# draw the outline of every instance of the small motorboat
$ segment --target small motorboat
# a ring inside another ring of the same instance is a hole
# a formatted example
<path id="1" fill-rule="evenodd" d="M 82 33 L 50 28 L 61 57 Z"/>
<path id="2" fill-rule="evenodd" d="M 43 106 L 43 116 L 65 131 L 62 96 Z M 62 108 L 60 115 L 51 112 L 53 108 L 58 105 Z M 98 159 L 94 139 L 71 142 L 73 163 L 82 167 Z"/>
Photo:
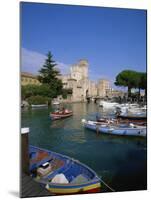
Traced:
<path id="1" fill-rule="evenodd" d="M 145 113 L 147 109 L 146 109 L 145 105 L 144 107 L 141 107 L 137 104 L 120 104 L 115 107 L 115 112 L 119 112 L 119 111 L 123 113 L 129 113 L 127 112 L 132 113 L 136 113 L 134 114 L 141 113 Z"/>
<path id="2" fill-rule="evenodd" d="M 83 122 L 84 127 L 95 131 L 98 132 L 106 134 L 118 135 L 125 136 L 138 136 L 145 137 L 146 135 L 146 126 L 141 126 L 130 123 L 131 124 L 122 124 L 122 123 L 114 125 L 116 124 L 113 124 L 101 123 L 94 121 L 88 121 L 84 119 L 82 119 L 82 124 Z"/>
<path id="3" fill-rule="evenodd" d="M 119 105 L 119 104 L 115 102 L 111 102 L 103 101 L 101 100 L 99 104 L 99 106 L 104 108 L 109 109 L 114 108 Z"/>
<path id="4" fill-rule="evenodd" d="M 63 111 L 58 111 L 50 113 L 50 117 L 52 120 L 56 120 L 65 118 L 69 117 L 73 115 L 73 112 L 68 110 L 66 111 L 67 110 Z"/>
<path id="5" fill-rule="evenodd" d="M 31 107 L 34 108 L 39 108 L 48 107 L 48 105 L 46 104 L 31 104 Z"/>
<path id="6" fill-rule="evenodd" d="M 65 194 L 86 193 L 93 193 L 100 192 L 101 183 L 100 182 L 101 180 L 95 172 L 90 168 L 84 164 L 72 158 L 47 150 L 43 149 L 33 146 L 29 146 L 30 164 L 30 173 L 33 178 L 35 181 L 40 183 L 40 185 L 44 187 L 53 194 Z"/>
<path id="7" fill-rule="evenodd" d="M 136 121 L 141 120 L 145 120 L 146 122 L 147 118 L 146 113 L 130 113 L 124 114 L 126 113 L 122 114 L 122 113 L 118 115 L 117 114 L 117 118 L 131 120 L 135 121 L 136 119 Z"/>

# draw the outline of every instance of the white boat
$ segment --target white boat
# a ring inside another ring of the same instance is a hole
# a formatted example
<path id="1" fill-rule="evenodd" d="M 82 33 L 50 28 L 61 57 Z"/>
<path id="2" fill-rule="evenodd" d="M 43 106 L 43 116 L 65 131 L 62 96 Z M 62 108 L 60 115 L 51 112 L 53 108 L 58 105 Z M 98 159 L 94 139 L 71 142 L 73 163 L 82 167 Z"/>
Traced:
<path id="1" fill-rule="evenodd" d="M 107 124 L 101 124 L 97 122 L 93 121 L 88 121 L 84 119 L 82 119 L 82 124 L 83 122 L 84 127 L 95 131 L 99 133 L 109 134 L 113 135 L 130 136 L 137 136 L 146 137 L 146 126 L 140 126 L 132 124 L 132 123 L 128 125 L 126 124 L 113 125 Z"/>
<path id="2" fill-rule="evenodd" d="M 48 105 L 46 104 L 36 104 L 38 105 L 32 104 L 31 107 L 34 108 L 35 108 L 48 107 Z"/>
<path id="3" fill-rule="evenodd" d="M 111 109 L 109 108 L 114 108 L 119 105 L 119 104 L 115 102 L 111 102 L 103 101 L 101 100 L 99 104 L 99 106 L 103 107 L 104 108 Z"/>
<path id="4" fill-rule="evenodd" d="M 121 112 L 119 113 L 126 115 L 124 114 L 128 114 L 132 115 L 130 114 L 134 115 L 132 114 L 138 115 L 142 114 L 146 115 L 146 107 L 141 107 L 137 104 L 120 104 L 115 107 L 115 112 Z"/>
<path id="5" fill-rule="evenodd" d="M 51 103 L 54 105 L 60 105 L 60 102 L 58 101 L 56 101 Z"/>

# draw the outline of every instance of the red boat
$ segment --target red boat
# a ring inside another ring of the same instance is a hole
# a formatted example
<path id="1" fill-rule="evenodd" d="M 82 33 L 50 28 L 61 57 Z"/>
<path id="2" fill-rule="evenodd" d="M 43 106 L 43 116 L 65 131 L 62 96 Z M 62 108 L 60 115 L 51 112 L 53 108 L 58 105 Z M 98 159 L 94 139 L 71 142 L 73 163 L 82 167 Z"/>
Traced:
<path id="1" fill-rule="evenodd" d="M 54 112 L 50 113 L 50 116 L 52 120 L 56 120 L 69 117 L 73 115 L 73 112 L 71 111 L 61 111 L 57 112 Z"/>

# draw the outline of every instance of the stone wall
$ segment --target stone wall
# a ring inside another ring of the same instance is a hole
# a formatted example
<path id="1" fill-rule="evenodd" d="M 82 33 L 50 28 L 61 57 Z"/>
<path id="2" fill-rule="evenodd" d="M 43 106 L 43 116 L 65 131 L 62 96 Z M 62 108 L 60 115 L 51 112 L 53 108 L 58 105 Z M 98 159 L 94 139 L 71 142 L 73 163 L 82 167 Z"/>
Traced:
<path id="1" fill-rule="evenodd" d="M 110 84 L 108 80 L 103 79 L 99 81 L 98 86 L 98 96 L 103 97 L 105 97 L 107 95 L 106 91 L 110 89 Z"/>

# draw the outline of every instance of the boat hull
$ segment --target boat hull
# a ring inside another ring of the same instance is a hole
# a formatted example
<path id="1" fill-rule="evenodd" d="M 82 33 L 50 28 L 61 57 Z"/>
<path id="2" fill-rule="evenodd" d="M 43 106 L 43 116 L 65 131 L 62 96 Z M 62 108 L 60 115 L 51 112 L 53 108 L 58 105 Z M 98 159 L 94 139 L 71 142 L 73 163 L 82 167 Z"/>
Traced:
<path id="1" fill-rule="evenodd" d="M 58 114 L 52 113 L 50 114 L 50 118 L 53 120 L 64 119 L 62 118 L 67 118 L 73 115 L 73 112 L 69 112 L 71 113 L 63 114 Z"/>
<path id="2" fill-rule="evenodd" d="M 106 134 L 116 135 L 125 136 L 136 136 L 145 137 L 146 135 L 146 127 L 132 128 L 126 128 L 114 127 L 106 125 L 102 126 L 104 125 L 99 125 L 92 122 L 88 123 L 90 122 L 85 122 L 84 125 L 84 127 L 92 130 L 98 132 Z"/>
<path id="3" fill-rule="evenodd" d="M 71 187 L 66 186 L 54 187 L 48 186 L 46 187 L 48 191 L 57 195 L 71 194 L 75 194 L 90 193 L 95 193 L 100 192 L 100 185 L 101 187 L 100 183 L 94 183 L 94 184 L 82 186 L 69 186 Z"/>
<path id="4" fill-rule="evenodd" d="M 46 104 L 42 104 L 36 105 L 32 104 L 31 107 L 34 108 L 39 108 L 48 107 L 48 105 Z"/>
<path id="5" fill-rule="evenodd" d="M 142 116 L 132 116 L 124 115 L 120 115 L 116 117 L 118 118 L 130 120 L 131 120 L 135 121 L 134 120 L 138 121 L 138 120 L 142 121 L 143 120 L 147 120 L 147 117 L 145 116 L 140 117 Z"/>

